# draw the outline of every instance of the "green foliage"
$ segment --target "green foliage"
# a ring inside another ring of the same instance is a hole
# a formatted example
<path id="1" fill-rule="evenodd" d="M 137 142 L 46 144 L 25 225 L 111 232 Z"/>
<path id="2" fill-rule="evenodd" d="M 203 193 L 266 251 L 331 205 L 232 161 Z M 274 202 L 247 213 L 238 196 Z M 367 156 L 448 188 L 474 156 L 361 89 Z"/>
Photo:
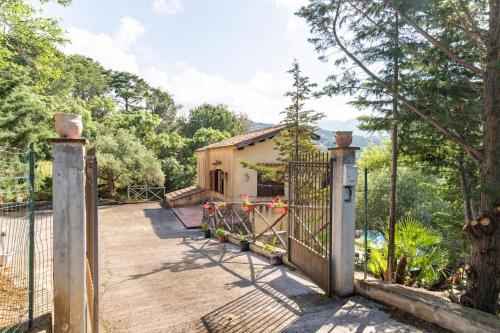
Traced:
<path id="1" fill-rule="evenodd" d="M 276 236 L 272 238 L 272 243 L 264 242 L 264 249 L 271 252 L 272 253 L 277 253 L 276 242 L 277 242 L 277 238 Z"/>
<path id="2" fill-rule="evenodd" d="M 205 231 L 209 230 L 209 224 L 205 222 L 206 223 L 202 223 L 201 228 L 204 232 Z"/>
<path id="3" fill-rule="evenodd" d="M 395 240 L 395 253 L 397 258 L 405 257 L 407 264 L 405 270 L 405 275 L 406 281 L 411 281 L 410 272 L 413 269 L 421 271 L 414 278 L 419 284 L 429 288 L 444 275 L 448 264 L 447 252 L 442 245 L 442 236 L 440 232 L 411 217 L 406 217 L 399 220 L 396 225 Z M 387 243 L 382 249 L 372 249 L 368 266 L 369 270 L 376 276 L 382 278 L 386 270 Z"/>
<path id="4" fill-rule="evenodd" d="M 215 130 L 218 130 L 223 133 L 227 131 L 231 136 L 239 134 L 243 131 L 236 115 L 232 112 L 224 105 L 221 104 L 216 106 L 208 104 L 204 104 L 190 110 L 188 118 L 182 126 L 181 132 L 187 137 L 193 137 L 198 130 L 202 128 L 211 128 Z"/>
<path id="5" fill-rule="evenodd" d="M 371 249 L 370 255 L 367 267 L 370 272 L 376 277 L 382 279 L 384 278 L 384 274 L 387 270 L 387 258 L 386 254 L 387 252 L 386 247 L 382 248 L 384 249 L 372 248 Z"/>
<path id="6" fill-rule="evenodd" d="M 160 185 L 164 183 L 165 177 L 162 171 L 161 163 L 152 152 L 142 145 L 136 136 L 129 132 L 123 129 L 119 129 L 113 132 L 98 134 L 95 141 L 94 145 L 99 163 L 100 172 L 99 176 L 107 182 L 110 189 L 110 195 L 114 196 L 115 184 L 122 186 L 133 184 L 137 184 Z"/>
<path id="7" fill-rule="evenodd" d="M 146 145 L 152 141 L 155 135 L 155 129 L 157 128 L 161 121 L 158 115 L 145 111 L 138 111 L 131 114 L 116 114 L 105 121 L 111 121 L 111 125 L 124 129 L 134 134 L 142 143 Z"/>
<path id="8" fill-rule="evenodd" d="M 54 136 L 54 124 L 53 119 L 54 113 L 52 108 L 53 104 L 50 98 L 33 93 L 30 88 L 20 87 L 15 89 L 7 96 L 0 101 L 0 142 L 4 145 L 21 149 L 27 149 L 30 142 L 35 142 L 37 146 L 41 143 L 44 144 L 45 138 Z"/>
<path id="9" fill-rule="evenodd" d="M 138 111 L 142 109 L 149 87 L 143 79 L 132 73 L 116 71 L 110 71 L 106 73 L 109 86 L 114 99 L 117 104 L 124 113 L 129 113 Z"/>
<path id="10" fill-rule="evenodd" d="M 171 156 L 165 158 L 161 161 L 163 170 L 165 175 L 165 185 L 166 189 L 170 191 L 186 187 L 192 185 L 196 178 L 195 160 L 192 159 L 188 160 L 188 164 L 184 164 L 180 162 L 175 157 Z"/>
<path id="11" fill-rule="evenodd" d="M 251 238 L 251 234 L 246 234 L 240 231 L 239 231 L 237 235 L 236 235 L 239 240 L 242 241 L 247 241 Z"/>
<path id="12" fill-rule="evenodd" d="M 438 190 L 447 185 L 438 177 L 424 172 L 417 165 L 409 163 L 402 157 L 398 170 L 397 216 L 402 216 L 406 214 L 411 214 L 424 223 L 443 226 L 450 219 L 458 219 L 457 215 L 450 215 L 455 209 L 452 202 L 446 201 Z M 364 149 L 357 163 L 360 170 L 368 167 L 368 208 L 370 229 L 375 229 L 381 231 L 385 230 L 389 214 L 389 187 L 388 180 L 390 176 L 390 148 L 387 142 L 382 146 L 370 146 Z M 357 201 L 356 213 L 358 221 L 363 221 L 364 207 L 364 197 Z M 359 177 L 358 191 L 364 189 L 364 177 Z"/>
<path id="13" fill-rule="evenodd" d="M 104 73 L 104 69 L 101 65 L 89 58 L 79 55 L 71 55 L 66 60 L 66 67 L 67 75 L 72 77 L 73 83 L 72 95 L 86 101 L 88 101 L 95 97 L 102 96 L 106 91 L 108 87 L 107 83 L 107 79 Z"/>
<path id="14" fill-rule="evenodd" d="M 146 98 L 146 109 L 152 113 L 158 116 L 161 120 L 159 125 L 157 126 L 156 131 L 157 133 L 162 132 L 169 133 L 176 129 L 177 125 L 177 118 L 176 120 L 178 106 L 174 102 L 170 94 L 158 88 L 151 88 Z"/>
<path id="15" fill-rule="evenodd" d="M 215 231 L 216 238 L 217 237 L 221 237 L 226 235 L 226 231 L 222 228 L 217 228 Z"/>
<path id="16" fill-rule="evenodd" d="M 190 142 L 190 147 L 193 151 L 215 142 L 217 142 L 228 138 L 231 136 L 229 132 L 219 130 L 211 128 L 199 128 L 194 134 Z"/>
<path id="17" fill-rule="evenodd" d="M 196 178 L 196 161 L 193 150 L 242 132 L 242 125 L 249 120 L 245 115 L 236 115 L 225 106 L 205 104 L 191 110 L 188 120 L 178 118 L 177 111 L 181 106 L 177 105 L 170 94 L 162 89 L 150 86 L 143 78 L 131 73 L 108 70 L 92 59 L 81 55 L 67 56 L 58 50 L 65 41 L 63 32 L 56 19 L 44 17 L 26 0 L 8 0 L 0 3 L 0 111 L 0 140 L 3 145 L 25 150 L 31 142 L 35 143 L 37 154 L 37 163 L 43 163 L 50 158 L 50 148 L 44 139 L 57 136 L 54 130 L 54 116 L 57 111 L 82 115 L 84 127 L 83 135 L 96 147 L 100 165 L 101 187 L 105 182 L 111 197 L 128 184 L 140 183 L 164 185 L 169 191 L 192 185 Z M 50 177 L 36 174 L 42 187 L 36 189 L 40 198 L 45 190 L 50 195 Z M 66 5 L 71 1 L 59 0 L 59 4 Z"/>
<path id="18" fill-rule="evenodd" d="M 103 120 L 106 116 L 111 117 L 116 110 L 116 106 L 113 100 L 109 97 L 95 96 L 90 99 L 87 103 L 87 107 L 91 112 L 92 119 L 99 121 Z"/>
<path id="19" fill-rule="evenodd" d="M 283 162 L 283 165 L 278 172 L 281 180 L 286 178 L 287 171 L 286 163 L 298 158 L 298 154 L 304 154 L 319 150 L 312 141 L 311 136 L 317 129 L 316 123 L 325 116 L 322 113 L 311 110 L 304 109 L 305 103 L 313 95 L 313 89 L 318 85 L 311 83 L 308 77 L 302 75 L 298 62 L 294 60 L 292 68 L 287 72 L 292 75 L 293 81 L 292 89 L 284 94 L 291 98 L 291 103 L 281 114 L 285 117 L 280 123 L 286 126 L 286 130 L 282 131 L 279 137 L 275 140 L 276 144 L 276 148 L 279 152 L 279 161 Z"/>

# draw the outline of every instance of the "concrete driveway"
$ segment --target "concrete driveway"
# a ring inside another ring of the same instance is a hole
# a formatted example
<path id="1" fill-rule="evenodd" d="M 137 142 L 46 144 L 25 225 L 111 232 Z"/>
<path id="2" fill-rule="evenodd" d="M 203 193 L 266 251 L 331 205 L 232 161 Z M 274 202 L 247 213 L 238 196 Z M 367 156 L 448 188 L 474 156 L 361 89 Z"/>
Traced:
<path id="1" fill-rule="evenodd" d="M 100 237 L 100 311 L 102 332 L 428 332 L 433 327 L 418 328 L 414 326 L 415 320 L 405 314 L 405 323 L 398 321 L 380 305 L 358 296 L 342 300 L 326 298 L 320 289 L 300 274 L 283 266 L 277 267 L 269 266 L 267 258 L 248 252 L 242 253 L 233 245 L 204 239 L 201 230 L 186 230 L 172 212 L 156 203 L 104 207 L 99 211 Z"/>

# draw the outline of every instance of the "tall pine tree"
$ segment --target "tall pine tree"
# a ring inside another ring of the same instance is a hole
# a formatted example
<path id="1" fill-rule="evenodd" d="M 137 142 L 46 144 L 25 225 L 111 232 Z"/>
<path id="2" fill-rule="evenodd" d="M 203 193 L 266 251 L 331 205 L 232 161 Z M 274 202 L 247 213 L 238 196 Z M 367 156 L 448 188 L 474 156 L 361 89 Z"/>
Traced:
<path id="1" fill-rule="evenodd" d="M 276 148 L 279 152 L 279 160 L 285 165 L 287 162 L 298 159 L 300 155 L 314 151 L 318 149 L 316 145 L 312 142 L 312 135 L 318 129 L 316 124 L 320 119 L 324 117 L 323 113 L 308 109 L 305 109 L 305 103 L 312 97 L 313 91 L 317 84 L 310 82 L 309 77 L 302 75 L 299 64 L 297 60 L 293 60 L 292 68 L 287 72 L 292 75 L 293 81 L 292 89 L 284 95 L 291 98 L 291 104 L 281 113 L 284 117 L 281 124 L 286 126 L 286 130 L 282 132 L 281 140 L 276 140 Z M 285 171 L 286 167 L 282 170 Z"/>

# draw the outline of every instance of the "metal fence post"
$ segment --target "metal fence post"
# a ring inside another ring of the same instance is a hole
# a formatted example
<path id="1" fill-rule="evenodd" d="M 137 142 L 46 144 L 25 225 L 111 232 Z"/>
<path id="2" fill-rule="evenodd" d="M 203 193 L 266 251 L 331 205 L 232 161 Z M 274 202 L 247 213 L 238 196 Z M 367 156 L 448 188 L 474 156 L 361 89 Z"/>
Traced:
<path id="1" fill-rule="evenodd" d="M 34 273 L 35 251 L 35 211 L 34 196 L 35 176 L 34 153 L 34 145 L 32 142 L 29 147 L 28 160 L 29 158 L 29 278 L 28 311 L 28 325 L 30 329 L 33 325 L 34 311 Z"/>
<path id="2" fill-rule="evenodd" d="M 366 167 L 364 170 L 364 230 L 364 248 L 365 252 L 364 259 L 364 279 L 368 278 L 367 277 L 367 273 L 368 251 L 368 234 L 367 236 L 368 228 L 368 170 Z"/>

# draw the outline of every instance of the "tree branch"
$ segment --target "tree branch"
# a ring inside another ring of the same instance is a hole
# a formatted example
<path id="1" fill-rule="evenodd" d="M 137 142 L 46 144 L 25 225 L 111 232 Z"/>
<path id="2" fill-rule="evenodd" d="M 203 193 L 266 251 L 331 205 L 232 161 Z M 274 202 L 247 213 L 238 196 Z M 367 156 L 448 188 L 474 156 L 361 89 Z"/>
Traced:
<path id="1" fill-rule="evenodd" d="M 413 104 L 405 98 L 400 95 L 398 97 L 401 102 L 408 108 L 423 119 L 425 121 L 432 127 L 449 139 L 458 144 L 470 155 L 475 164 L 479 166 L 480 162 L 482 159 L 482 154 L 479 150 L 469 143 L 460 135 L 448 129 L 435 121 Z M 339 1 L 335 13 L 332 32 L 336 43 L 349 58 L 354 62 L 369 76 L 375 81 L 390 91 L 392 87 L 391 85 L 385 82 L 376 75 L 369 69 L 353 54 L 345 47 L 338 36 L 336 27 L 340 11 L 340 8 L 342 1 Z"/>
<path id="2" fill-rule="evenodd" d="M 404 50 L 416 57 L 422 59 L 439 68 L 443 68 L 444 67 L 433 59 L 422 54 L 415 50 L 409 45 L 402 40 L 398 38 L 390 31 L 386 29 L 378 23 L 373 20 L 369 15 L 369 14 L 362 10 L 353 3 L 348 0 L 346 2 L 360 14 L 370 22 L 376 26 L 381 30 L 394 42 L 398 41 L 402 45 Z M 458 75 L 458 79 L 462 80 L 472 87 L 471 88 L 475 90 L 481 88 L 476 85 L 468 78 L 463 75 Z"/>
<path id="3" fill-rule="evenodd" d="M 394 10 L 399 14 L 401 18 L 411 26 L 421 35 L 433 45 L 440 50 L 452 60 L 480 77 L 483 77 L 483 71 L 479 68 L 475 66 L 471 63 L 463 59 L 454 53 L 442 43 L 436 39 L 432 36 L 409 17 L 398 9 L 397 6 L 392 6 Z"/>

